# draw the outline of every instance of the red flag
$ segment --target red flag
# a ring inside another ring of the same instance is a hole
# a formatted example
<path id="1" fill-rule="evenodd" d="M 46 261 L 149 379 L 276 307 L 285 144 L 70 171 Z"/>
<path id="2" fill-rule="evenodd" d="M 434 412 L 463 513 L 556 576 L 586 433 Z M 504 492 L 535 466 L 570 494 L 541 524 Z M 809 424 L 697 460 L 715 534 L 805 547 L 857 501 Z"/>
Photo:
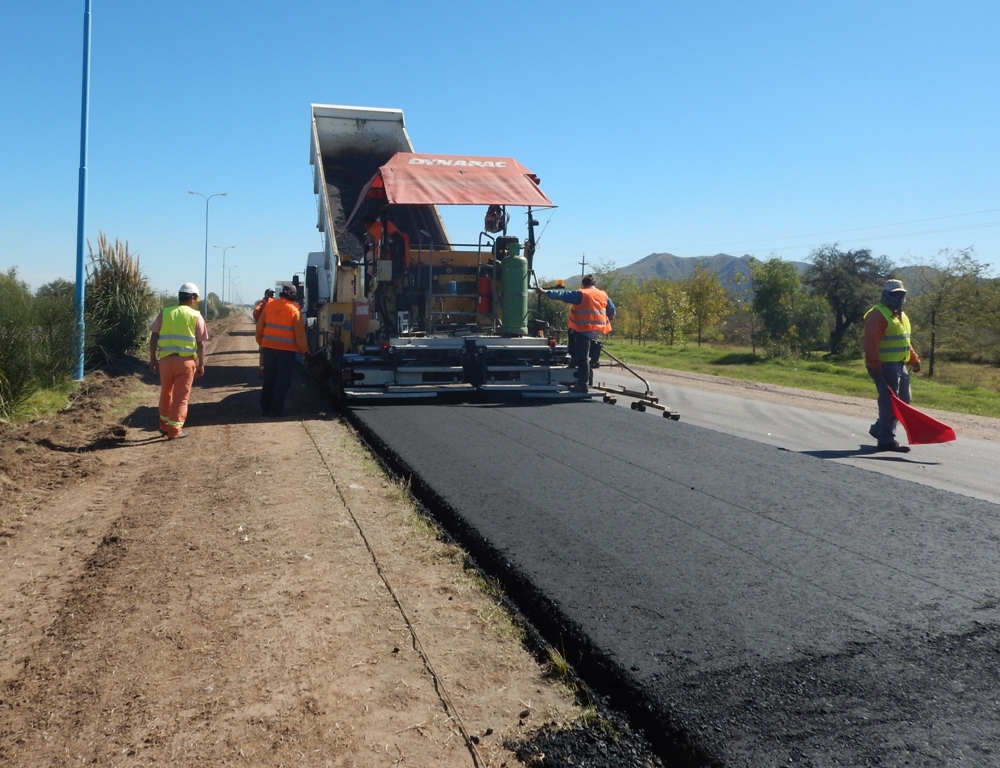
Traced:
<path id="1" fill-rule="evenodd" d="M 957 439 L 953 428 L 933 418 L 919 410 L 902 401 L 890 388 L 889 390 L 895 415 L 898 421 L 903 425 L 908 441 L 911 445 L 949 442 Z"/>

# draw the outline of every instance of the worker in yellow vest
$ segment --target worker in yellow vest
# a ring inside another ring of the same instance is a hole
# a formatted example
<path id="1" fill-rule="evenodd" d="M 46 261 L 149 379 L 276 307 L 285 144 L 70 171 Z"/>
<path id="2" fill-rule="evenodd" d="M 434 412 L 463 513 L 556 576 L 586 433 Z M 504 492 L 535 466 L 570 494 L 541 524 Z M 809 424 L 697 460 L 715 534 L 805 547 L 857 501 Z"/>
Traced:
<path id="1" fill-rule="evenodd" d="M 159 373 L 161 385 L 159 407 L 160 433 L 171 440 L 189 437 L 189 432 L 183 429 L 188 410 L 188 403 L 194 379 L 204 375 L 205 365 L 204 343 L 208 340 L 207 324 L 196 308 L 200 291 L 194 283 L 185 283 L 178 291 L 178 305 L 163 309 L 150 326 L 150 370 Z"/>
<path id="2" fill-rule="evenodd" d="M 300 308 L 295 302 L 297 291 L 293 284 L 284 284 L 278 298 L 267 303 L 257 322 L 256 339 L 261 348 L 264 368 L 260 405 L 262 416 L 284 416 L 284 401 L 290 387 L 297 353 L 308 354 L 304 322 Z"/>
<path id="3" fill-rule="evenodd" d="M 911 395 L 909 366 L 915 373 L 920 371 L 920 360 L 911 342 L 911 327 L 910 320 L 902 309 L 907 293 L 901 280 L 891 279 L 884 283 L 881 301 L 866 313 L 862 343 L 867 370 L 875 383 L 878 395 L 878 420 L 871 426 L 869 433 L 877 442 L 877 451 L 909 452 L 910 448 L 899 444 L 895 437 L 896 419 L 892 404 L 890 390 L 906 403 L 910 403 Z"/>
<path id="4" fill-rule="evenodd" d="M 616 313 L 616 307 L 607 293 L 599 288 L 593 275 L 585 275 L 581 281 L 581 289 L 573 291 L 561 289 L 545 290 L 536 286 L 536 292 L 541 295 L 570 304 L 568 323 L 569 336 L 568 341 L 568 352 L 575 367 L 577 382 L 573 388 L 573 392 L 588 393 L 591 366 L 598 362 L 592 355 L 591 345 L 601 340 L 611 329 L 611 323 Z"/>

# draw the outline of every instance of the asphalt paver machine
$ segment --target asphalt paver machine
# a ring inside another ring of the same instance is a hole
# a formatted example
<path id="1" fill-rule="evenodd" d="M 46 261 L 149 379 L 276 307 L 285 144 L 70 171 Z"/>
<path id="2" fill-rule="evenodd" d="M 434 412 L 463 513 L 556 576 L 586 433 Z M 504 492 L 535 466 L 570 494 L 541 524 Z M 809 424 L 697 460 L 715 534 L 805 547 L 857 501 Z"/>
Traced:
<path id="1" fill-rule="evenodd" d="M 316 375 L 327 382 L 337 404 L 360 400 L 434 398 L 447 394 L 504 393 L 528 397 L 582 398 L 569 390 L 575 384 L 564 345 L 541 323 L 529 322 L 528 297 L 534 274 L 536 211 L 555 207 L 533 173 L 512 158 L 414 153 L 399 110 L 313 104 L 311 155 L 323 251 L 309 254 L 302 293 L 310 350 L 307 362 Z M 480 206 L 484 212 L 483 228 L 465 244 L 451 240 L 439 211 L 441 205 Z M 517 224 L 523 224 L 523 237 L 512 234 Z"/>

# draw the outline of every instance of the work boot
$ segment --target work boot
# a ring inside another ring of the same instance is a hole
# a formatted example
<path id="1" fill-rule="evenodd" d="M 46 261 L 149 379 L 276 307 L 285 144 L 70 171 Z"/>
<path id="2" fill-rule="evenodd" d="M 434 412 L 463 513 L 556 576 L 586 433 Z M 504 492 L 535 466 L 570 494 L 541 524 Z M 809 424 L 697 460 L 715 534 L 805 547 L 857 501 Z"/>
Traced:
<path id="1" fill-rule="evenodd" d="M 893 441 L 889 443 L 880 444 L 876 446 L 876 450 L 881 452 L 884 451 L 904 453 L 908 453 L 911 450 L 909 446 L 900 445 L 897 441 Z"/>

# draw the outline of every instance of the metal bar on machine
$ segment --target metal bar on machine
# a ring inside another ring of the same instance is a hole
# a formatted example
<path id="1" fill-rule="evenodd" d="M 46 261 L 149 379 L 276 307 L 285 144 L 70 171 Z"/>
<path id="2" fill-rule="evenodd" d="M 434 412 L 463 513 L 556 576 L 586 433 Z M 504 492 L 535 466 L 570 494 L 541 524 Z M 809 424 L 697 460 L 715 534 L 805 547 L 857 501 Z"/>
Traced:
<path id="1" fill-rule="evenodd" d="M 608 356 L 622 367 L 627 370 L 643 382 L 643 383 L 646 388 L 646 393 L 642 396 L 648 396 L 651 394 L 651 390 L 648 381 L 631 368 L 621 360 L 606 350 L 602 347 L 601 353 Z"/>

